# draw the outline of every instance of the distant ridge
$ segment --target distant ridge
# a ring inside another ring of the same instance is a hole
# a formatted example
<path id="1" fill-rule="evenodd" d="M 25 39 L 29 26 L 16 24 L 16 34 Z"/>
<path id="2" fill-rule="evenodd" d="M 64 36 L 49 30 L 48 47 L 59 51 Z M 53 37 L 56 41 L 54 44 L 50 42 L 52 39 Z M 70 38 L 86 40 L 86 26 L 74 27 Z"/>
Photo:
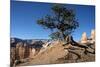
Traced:
<path id="1" fill-rule="evenodd" d="M 22 38 L 11 37 L 10 40 L 11 47 L 16 47 L 16 44 L 19 42 L 30 44 L 34 44 L 33 43 L 38 41 L 47 42 L 51 41 L 51 39 L 20 39 Z"/>

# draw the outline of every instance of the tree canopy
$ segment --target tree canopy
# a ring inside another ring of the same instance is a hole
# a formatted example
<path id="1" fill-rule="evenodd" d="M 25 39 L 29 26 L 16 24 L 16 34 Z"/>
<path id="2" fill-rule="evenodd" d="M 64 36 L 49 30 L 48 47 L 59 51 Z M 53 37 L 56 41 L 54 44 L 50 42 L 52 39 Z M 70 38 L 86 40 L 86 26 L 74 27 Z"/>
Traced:
<path id="1" fill-rule="evenodd" d="M 73 32 L 74 32 L 75 29 L 79 27 L 79 24 L 77 20 L 75 15 L 75 11 L 73 9 L 69 9 L 62 5 L 58 4 L 54 5 L 53 5 L 51 9 L 52 11 L 52 15 L 48 15 L 50 14 L 46 15 L 40 19 L 37 20 L 37 24 L 41 25 L 43 28 L 52 30 L 52 34 L 51 32 L 50 36 L 52 39 L 56 39 L 65 40 L 67 36 L 71 34 Z"/>

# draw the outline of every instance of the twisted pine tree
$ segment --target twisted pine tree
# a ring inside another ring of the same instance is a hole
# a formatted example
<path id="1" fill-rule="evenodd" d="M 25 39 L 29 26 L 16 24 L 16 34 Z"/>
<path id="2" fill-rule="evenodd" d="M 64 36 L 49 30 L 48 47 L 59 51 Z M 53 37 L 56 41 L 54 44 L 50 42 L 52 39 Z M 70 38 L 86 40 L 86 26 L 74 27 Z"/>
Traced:
<path id="1" fill-rule="evenodd" d="M 55 5 L 51 8 L 51 9 L 53 13 L 51 14 L 53 15 L 47 15 L 43 17 L 42 18 L 37 20 L 37 24 L 41 25 L 43 28 L 52 30 L 52 34 L 51 32 L 50 37 L 53 39 L 58 39 L 65 42 L 67 43 L 64 43 L 63 46 L 69 43 L 74 46 L 80 47 L 85 49 L 84 53 L 87 54 L 85 53 L 90 53 L 92 52 L 87 51 L 88 46 L 82 45 L 74 41 L 72 35 L 71 37 L 71 32 L 72 34 L 75 30 L 76 29 L 79 27 L 79 24 L 76 18 L 74 10 L 70 9 L 67 8 L 61 5 L 57 4 Z M 68 51 L 78 56 L 78 58 L 79 60 L 81 56 L 77 53 L 72 51 L 69 51 L 72 49 L 68 48 Z M 95 52 L 94 52 L 91 54 L 95 54 Z M 67 37 L 67 41 L 66 40 Z"/>
<path id="2" fill-rule="evenodd" d="M 70 9 L 68 9 L 65 7 L 61 5 L 57 4 L 55 5 L 51 8 L 51 9 L 53 13 L 51 14 L 53 15 L 47 15 L 43 17 L 42 18 L 37 20 L 37 24 L 41 25 L 43 28 L 52 30 L 52 34 L 51 32 L 50 37 L 53 39 L 59 39 L 63 41 L 65 41 L 67 36 L 71 34 L 73 31 L 74 33 L 74 31 L 78 26 L 79 28 L 79 23 L 77 21 L 77 19 L 76 19 L 74 10 Z"/>

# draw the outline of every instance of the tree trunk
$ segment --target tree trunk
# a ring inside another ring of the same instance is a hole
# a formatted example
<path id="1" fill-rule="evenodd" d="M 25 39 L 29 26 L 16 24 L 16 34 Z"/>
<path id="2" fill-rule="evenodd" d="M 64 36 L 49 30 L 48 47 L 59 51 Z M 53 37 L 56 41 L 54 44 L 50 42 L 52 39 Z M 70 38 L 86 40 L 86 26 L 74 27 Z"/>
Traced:
<path id="1" fill-rule="evenodd" d="M 64 41 L 66 41 L 66 36 L 63 31 L 60 31 L 61 35 L 62 39 L 61 37 L 62 41 L 66 42 Z"/>

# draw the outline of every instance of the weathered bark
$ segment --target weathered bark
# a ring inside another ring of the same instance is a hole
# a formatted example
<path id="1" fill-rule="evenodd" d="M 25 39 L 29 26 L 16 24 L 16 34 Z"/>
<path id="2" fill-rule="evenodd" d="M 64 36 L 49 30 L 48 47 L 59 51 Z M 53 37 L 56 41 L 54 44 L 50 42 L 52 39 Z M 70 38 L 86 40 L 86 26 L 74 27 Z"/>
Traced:
<path id="1" fill-rule="evenodd" d="M 66 41 L 66 36 L 63 31 L 60 31 L 61 35 L 62 39 L 61 37 L 62 41 L 66 42 L 64 41 Z"/>

